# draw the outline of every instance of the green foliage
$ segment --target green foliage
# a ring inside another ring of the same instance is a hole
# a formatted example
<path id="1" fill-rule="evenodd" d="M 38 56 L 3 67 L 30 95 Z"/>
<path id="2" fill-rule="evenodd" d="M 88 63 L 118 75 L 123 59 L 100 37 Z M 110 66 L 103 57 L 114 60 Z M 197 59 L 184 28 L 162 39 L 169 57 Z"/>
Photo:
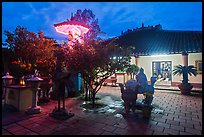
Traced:
<path id="1" fill-rule="evenodd" d="M 173 75 L 180 75 L 178 76 L 183 75 L 183 78 L 182 83 L 188 83 L 188 73 L 191 77 L 192 75 L 196 76 L 197 74 L 197 70 L 193 65 L 187 66 L 177 65 L 179 66 L 175 66 L 173 70 Z"/>
<path id="2" fill-rule="evenodd" d="M 97 87 L 101 86 L 104 81 L 118 70 L 121 70 L 125 68 L 129 65 L 130 61 L 130 59 L 129 52 L 111 42 L 109 44 L 105 44 L 102 42 L 96 42 L 91 45 L 83 45 L 85 46 L 78 45 L 74 45 L 73 48 L 68 48 L 64 49 L 64 50 L 66 56 L 67 70 L 71 72 L 77 73 L 81 73 L 82 76 L 85 81 L 90 84 L 89 86 L 93 89 L 93 93 L 98 91 Z M 93 86 L 91 83 L 92 81 L 94 84 Z"/>
<path id="3" fill-rule="evenodd" d="M 53 51 L 59 48 L 53 45 L 57 43 L 53 39 L 49 39 L 44 36 L 43 32 L 39 31 L 38 36 L 33 32 L 29 31 L 25 28 L 21 26 L 17 26 L 15 30 L 12 32 L 5 30 L 4 33 L 5 34 L 7 38 L 3 44 L 3 45 L 8 47 L 11 52 L 10 55 L 12 56 L 8 56 L 8 68 L 10 72 L 13 76 L 18 78 L 23 76 L 24 75 L 32 74 L 34 73 L 34 69 L 39 69 L 41 74 L 46 75 L 53 72 L 55 68 L 56 62 L 56 58 L 54 55 Z"/>
<path id="4" fill-rule="evenodd" d="M 80 10 L 77 10 L 75 14 L 72 17 L 71 15 L 70 21 L 77 21 L 83 23 L 81 24 L 85 24 L 89 26 L 89 30 L 87 34 L 85 34 L 85 42 L 91 42 L 90 41 L 90 39 L 97 39 L 95 38 L 99 35 L 98 34 L 104 33 L 101 30 L 99 25 L 98 24 L 98 19 L 97 19 L 92 11 L 93 10 L 87 9 L 83 10 L 83 11 L 79 9 Z M 87 40 L 88 38 L 88 41 Z"/>
<path id="5" fill-rule="evenodd" d="M 115 39 L 114 39 L 110 41 L 106 41 L 99 39 L 97 39 L 98 34 L 102 33 L 98 24 L 98 19 L 95 18 L 95 16 L 91 10 L 89 10 L 85 9 L 84 11 L 78 10 L 74 16 L 72 16 L 70 20 L 73 21 L 78 21 L 87 25 L 91 28 L 90 29 L 86 35 L 85 33 L 84 45 L 78 44 L 80 43 L 74 43 L 76 44 L 72 46 L 66 45 L 64 49 L 63 50 L 65 54 L 65 60 L 67 68 L 68 71 L 74 73 L 80 73 L 83 79 L 87 85 L 88 89 L 92 94 L 93 107 L 94 105 L 95 95 L 99 90 L 101 88 L 102 84 L 104 81 L 118 70 L 121 70 L 125 68 L 129 65 L 130 61 L 130 51 L 121 47 L 116 44 L 115 43 Z"/>
<path id="6" fill-rule="evenodd" d="M 40 72 L 42 74 L 48 76 L 48 74 L 52 74 L 56 67 L 56 56 L 54 55 L 54 51 L 58 50 L 62 50 L 60 48 L 54 39 L 50 39 L 45 37 L 43 32 L 41 31 L 39 31 L 38 34 L 38 39 L 36 47 L 36 62 L 35 62 L 37 67 L 36 67 Z M 38 62 L 41 61 L 41 63 Z"/>
<path id="7" fill-rule="evenodd" d="M 34 45 L 35 45 L 37 39 L 36 35 L 32 32 L 29 31 L 25 28 L 21 26 L 17 26 L 13 33 L 10 32 L 6 30 L 4 32 L 7 37 L 7 38 L 4 44 L 6 46 L 12 50 L 17 58 L 21 61 L 24 62 L 34 62 L 35 58 L 35 52 L 33 52 L 35 49 Z"/>
<path id="8" fill-rule="evenodd" d="M 133 76 L 137 74 L 139 71 L 139 67 L 137 65 L 134 64 L 130 65 L 126 70 L 126 72 L 129 76 L 130 74 L 132 79 L 133 77 Z"/>

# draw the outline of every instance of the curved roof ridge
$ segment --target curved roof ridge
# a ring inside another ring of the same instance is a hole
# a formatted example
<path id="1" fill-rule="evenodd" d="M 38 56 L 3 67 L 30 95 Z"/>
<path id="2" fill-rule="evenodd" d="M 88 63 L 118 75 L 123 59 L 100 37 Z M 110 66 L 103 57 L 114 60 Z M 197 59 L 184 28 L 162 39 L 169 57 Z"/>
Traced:
<path id="1" fill-rule="evenodd" d="M 168 31 L 181 32 L 201 32 L 203 31 L 195 30 L 158 30 L 161 31 Z"/>
<path id="2" fill-rule="evenodd" d="M 124 46 L 134 46 L 136 54 L 140 52 L 140 53 L 151 54 L 155 52 L 168 54 L 172 54 L 181 53 L 185 51 L 189 53 L 202 52 L 202 31 L 198 31 L 174 30 L 141 30 L 139 31 L 131 31 L 118 37 L 117 41 L 119 45 Z"/>

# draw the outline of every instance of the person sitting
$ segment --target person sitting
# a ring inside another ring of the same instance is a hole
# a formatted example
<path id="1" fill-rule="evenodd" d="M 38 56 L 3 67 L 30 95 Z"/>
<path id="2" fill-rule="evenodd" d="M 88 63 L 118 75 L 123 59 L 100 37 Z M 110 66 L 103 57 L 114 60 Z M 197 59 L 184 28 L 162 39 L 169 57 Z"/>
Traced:
<path id="1" fill-rule="evenodd" d="M 137 84 L 135 80 L 133 79 L 131 79 L 129 80 L 125 83 L 125 87 L 124 89 L 124 85 L 120 83 L 119 86 L 120 86 L 122 95 L 121 96 L 124 102 L 125 109 L 126 113 L 129 113 L 131 108 L 134 113 L 135 109 L 135 105 L 137 98 L 137 91 L 136 93 Z"/>
<path id="2" fill-rule="evenodd" d="M 125 87 L 127 91 L 131 91 L 136 92 L 136 87 L 137 85 L 136 80 L 135 80 L 131 78 L 132 79 L 128 80 L 125 84 Z"/>
<path id="3" fill-rule="evenodd" d="M 144 69 L 142 68 L 141 67 L 140 71 L 136 77 L 137 85 L 139 85 L 138 91 L 140 95 L 141 94 L 147 90 L 148 83 L 146 75 L 144 73 Z"/>
<path id="4" fill-rule="evenodd" d="M 151 106 L 151 105 L 153 98 L 154 90 L 153 83 L 156 81 L 151 81 L 153 82 L 152 85 L 148 85 L 148 83 L 146 75 L 144 73 L 144 69 L 142 68 L 141 67 L 140 71 L 136 77 L 137 81 L 137 85 L 139 85 L 138 89 L 137 93 L 138 91 L 138 94 L 143 94 L 145 98 L 144 98 L 143 102 L 145 102 L 143 103 L 149 106 Z"/>

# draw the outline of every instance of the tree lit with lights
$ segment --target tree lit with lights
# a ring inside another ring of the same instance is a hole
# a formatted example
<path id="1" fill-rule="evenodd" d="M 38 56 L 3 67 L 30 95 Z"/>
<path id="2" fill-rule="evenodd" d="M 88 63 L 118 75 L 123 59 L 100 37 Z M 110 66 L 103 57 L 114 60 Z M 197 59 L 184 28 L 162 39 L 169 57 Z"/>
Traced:
<path id="1" fill-rule="evenodd" d="M 82 10 L 77 10 L 76 14 L 70 18 L 70 22 L 80 22 L 81 26 L 88 26 L 89 30 L 87 32 L 84 28 L 83 34 L 76 39 L 84 39 L 84 43 L 81 43 L 81 40 L 76 41 L 72 42 L 72 36 L 68 43 L 69 44 L 62 45 L 65 56 L 65 60 L 68 73 L 69 72 L 76 74 L 80 73 L 82 77 L 86 87 L 86 98 L 87 96 L 88 90 L 91 94 L 91 98 L 93 107 L 95 106 L 95 98 L 96 94 L 100 89 L 104 81 L 118 70 L 121 70 L 128 66 L 130 61 L 129 50 L 127 50 L 114 44 L 114 40 L 110 41 L 104 41 L 97 37 L 98 34 L 102 33 L 98 24 L 98 20 L 95 17 L 91 10 L 87 10 L 81 11 Z M 62 28 L 56 28 L 56 31 L 65 34 L 69 36 L 69 31 L 73 36 L 76 29 L 72 31 L 74 27 L 73 27 L 71 23 L 68 25 L 65 22 L 54 26 L 56 27 L 61 25 Z M 67 26 L 64 26 L 61 24 L 65 24 Z M 78 27 L 80 25 L 74 24 Z M 77 34 L 82 34 L 81 32 Z"/>
<path id="2" fill-rule="evenodd" d="M 45 37 L 42 31 L 39 31 L 37 36 L 34 32 L 29 31 L 25 28 L 21 26 L 17 26 L 15 30 L 13 32 L 5 31 L 5 36 L 6 34 L 7 38 L 4 44 L 4 45 L 8 47 L 8 49 L 10 52 L 9 59 L 8 70 L 11 74 L 17 78 L 31 74 L 33 74 L 35 69 L 37 69 L 40 71 L 41 75 L 43 75 L 47 76 L 48 74 L 52 74 L 52 73 L 55 68 L 56 62 L 56 58 L 54 55 L 53 51 L 58 49 L 60 48 L 56 46 L 55 47 L 56 43 L 54 39 L 50 39 Z"/>

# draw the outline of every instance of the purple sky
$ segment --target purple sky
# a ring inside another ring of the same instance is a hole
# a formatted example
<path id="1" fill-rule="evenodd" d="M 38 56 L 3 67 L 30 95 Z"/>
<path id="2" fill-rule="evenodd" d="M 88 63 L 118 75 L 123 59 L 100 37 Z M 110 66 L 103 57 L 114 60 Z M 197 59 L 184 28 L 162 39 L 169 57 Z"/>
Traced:
<path id="1" fill-rule="evenodd" d="M 2 42 L 4 42 L 6 38 L 3 32 L 5 30 L 14 31 L 18 25 L 26 27 L 30 31 L 37 33 L 39 29 L 40 30 L 44 31 L 46 36 L 51 37 L 55 39 L 59 42 L 66 39 L 66 35 L 58 34 L 52 25 L 64 21 L 68 18 L 70 18 L 72 12 L 75 13 L 79 9 L 83 10 L 86 9 L 91 9 L 98 19 L 101 30 L 107 34 L 101 37 L 108 38 L 121 35 L 121 31 L 125 31 L 128 29 L 132 29 L 137 27 L 141 27 L 142 21 L 145 26 L 161 24 L 164 30 L 197 30 L 202 31 L 202 2 L 2 2 Z"/>

